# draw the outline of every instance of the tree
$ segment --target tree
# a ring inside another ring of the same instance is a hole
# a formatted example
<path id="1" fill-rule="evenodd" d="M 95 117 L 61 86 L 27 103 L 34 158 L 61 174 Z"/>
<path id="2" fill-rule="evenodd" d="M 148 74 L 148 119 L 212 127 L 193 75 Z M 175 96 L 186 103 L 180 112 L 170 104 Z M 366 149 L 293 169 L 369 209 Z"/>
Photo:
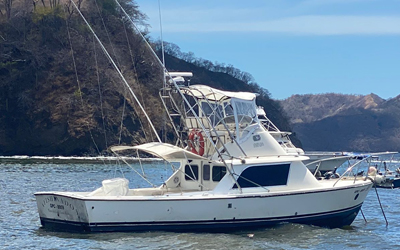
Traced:
<path id="1" fill-rule="evenodd" d="M 60 1 L 61 0 L 49 0 L 50 8 L 54 8 L 59 5 Z"/>
<path id="2" fill-rule="evenodd" d="M 2 0 L 3 4 L 3 6 L 6 16 L 7 20 L 10 20 L 11 19 L 11 15 L 13 0 Z"/>

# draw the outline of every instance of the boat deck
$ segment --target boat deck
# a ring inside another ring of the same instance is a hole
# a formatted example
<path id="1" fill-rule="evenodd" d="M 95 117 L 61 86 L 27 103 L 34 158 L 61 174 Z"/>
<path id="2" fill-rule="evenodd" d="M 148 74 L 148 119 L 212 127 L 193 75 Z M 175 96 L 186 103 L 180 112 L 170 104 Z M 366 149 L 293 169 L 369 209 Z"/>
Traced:
<path id="1" fill-rule="evenodd" d="M 284 195 L 309 192 L 324 192 L 327 190 L 332 190 L 333 185 L 336 189 L 351 188 L 355 186 L 365 186 L 373 182 L 357 179 L 354 185 L 349 185 L 349 182 L 353 183 L 355 178 L 350 178 L 348 179 L 344 179 L 337 181 L 338 179 L 323 180 L 319 181 L 320 186 L 311 188 L 301 189 L 290 189 L 286 186 L 266 188 L 259 187 L 242 189 L 241 193 L 237 188 L 228 193 L 219 193 L 212 191 L 187 190 L 173 189 L 151 188 L 129 189 L 126 195 L 117 196 L 113 195 L 93 195 L 93 192 L 40 192 L 35 194 L 52 194 L 84 200 L 116 200 L 114 199 L 123 200 L 143 200 L 166 199 L 194 199 L 227 198 L 249 196 L 269 196 Z"/>

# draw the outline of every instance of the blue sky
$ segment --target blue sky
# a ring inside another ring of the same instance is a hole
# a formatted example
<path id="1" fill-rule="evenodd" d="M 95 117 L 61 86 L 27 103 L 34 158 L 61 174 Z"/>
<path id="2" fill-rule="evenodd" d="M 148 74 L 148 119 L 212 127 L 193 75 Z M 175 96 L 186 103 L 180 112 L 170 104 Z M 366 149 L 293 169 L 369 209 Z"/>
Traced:
<path id="1" fill-rule="evenodd" d="M 392 98 L 400 94 L 400 0 L 306 0 L 302 1 L 288 0 L 204 0 L 200 1 L 190 0 L 135 0 L 140 10 L 148 16 L 148 22 L 151 26 L 149 30 L 154 39 L 160 38 L 159 2 L 160 1 L 164 40 L 178 45 L 182 52 L 193 52 L 196 56 L 215 62 L 230 64 L 239 69 L 252 74 L 258 84 L 269 90 L 274 99 L 284 99 L 294 94 L 338 93 L 363 95 L 374 93 L 385 99 Z"/>

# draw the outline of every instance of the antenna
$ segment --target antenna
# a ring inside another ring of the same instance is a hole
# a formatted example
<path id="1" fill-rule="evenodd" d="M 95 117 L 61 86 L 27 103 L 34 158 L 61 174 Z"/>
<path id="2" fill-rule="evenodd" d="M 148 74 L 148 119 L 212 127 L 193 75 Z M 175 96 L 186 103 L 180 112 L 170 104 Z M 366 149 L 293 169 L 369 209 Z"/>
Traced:
<path id="1" fill-rule="evenodd" d="M 161 47 L 162 51 L 162 62 L 165 68 L 165 61 L 164 52 L 163 35 L 162 22 L 161 9 L 160 0 L 158 0 L 159 10 L 159 14 L 160 30 Z M 165 81 L 164 79 L 164 83 L 165 85 Z M 165 80 L 165 77 L 164 78 Z"/>
<path id="2" fill-rule="evenodd" d="M 160 0 L 158 0 L 159 14 L 160 33 L 161 47 L 162 56 L 162 60 L 163 68 L 162 66 L 163 90 L 163 96 L 167 95 L 166 94 L 166 89 L 165 91 L 166 85 L 166 80 L 165 67 L 166 69 L 165 61 L 165 57 L 163 39 L 162 20 L 161 11 L 161 7 Z M 165 143 L 166 141 L 166 112 L 163 112 L 163 122 L 162 137 Z"/>

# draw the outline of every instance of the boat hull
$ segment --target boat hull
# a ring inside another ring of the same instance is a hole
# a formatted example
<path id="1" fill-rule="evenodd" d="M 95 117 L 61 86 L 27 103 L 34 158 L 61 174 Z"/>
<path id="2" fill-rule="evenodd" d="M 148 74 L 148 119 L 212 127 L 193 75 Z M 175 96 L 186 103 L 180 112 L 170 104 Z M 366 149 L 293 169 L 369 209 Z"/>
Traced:
<path id="1" fill-rule="evenodd" d="M 396 178 L 391 180 L 389 179 L 384 183 L 382 183 L 376 184 L 376 187 L 381 188 L 386 188 L 391 189 L 400 188 L 400 178 Z"/>
<path id="2" fill-rule="evenodd" d="M 222 231 L 241 230 L 251 228 L 267 227 L 282 223 L 295 223 L 308 224 L 332 228 L 350 225 L 357 215 L 372 184 L 370 183 L 351 187 L 329 190 L 276 194 L 265 194 L 261 195 L 251 194 L 238 195 L 234 197 L 218 197 L 214 196 L 204 197 L 155 197 L 146 200 L 133 197 L 119 197 L 99 199 L 75 197 L 60 193 L 35 193 L 39 210 L 40 219 L 43 227 L 52 230 L 62 230 L 88 232 L 143 231 L 155 230 L 178 231 Z"/>
<path id="3" fill-rule="evenodd" d="M 189 221 L 153 222 L 141 223 L 135 222 L 95 223 L 75 222 L 44 218 L 40 218 L 43 227 L 50 230 L 61 231 L 86 232 L 109 232 L 154 231 L 218 231 L 222 232 L 248 229 L 253 228 L 262 228 L 274 226 L 283 223 L 295 223 L 312 225 L 331 228 L 338 228 L 349 225 L 354 221 L 360 209 L 362 204 L 360 204 L 355 207 L 339 211 L 335 211 L 319 214 L 311 214 L 304 216 L 293 216 L 273 218 L 266 218 L 235 220 L 220 220 L 198 221 Z"/>

